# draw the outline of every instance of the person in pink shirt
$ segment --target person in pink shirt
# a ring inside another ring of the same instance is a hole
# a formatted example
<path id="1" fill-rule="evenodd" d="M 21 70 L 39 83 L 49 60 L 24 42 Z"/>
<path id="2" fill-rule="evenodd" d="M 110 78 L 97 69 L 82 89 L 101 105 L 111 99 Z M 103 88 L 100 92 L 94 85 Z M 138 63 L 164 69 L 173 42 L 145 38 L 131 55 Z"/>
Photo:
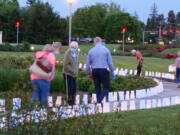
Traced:
<path id="1" fill-rule="evenodd" d="M 180 52 L 178 52 L 177 55 L 176 62 L 175 60 L 176 70 L 176 79 L 178 84 L 178 88 L 180 88 L 180 78 L 179 80 L 180 72 Z"/>
<path id="2" fill-rule="evenodd" d="M 137 72 L 137 75 L 140 76 L 142 70 L 143 62 L 143 58 L 141 52 L 136 50 L 132 50 L 131 53 L 136 56 Z"/>
<path id="3" fill-rule="evenodd" d="M 52 45 L 49 44 L 45 45 L 45 46 L 42 51 L 38 51 L 35 56 L 35 58 L 41 58 L 42 56 L 47 58 L 46 59 L 48 60 L 49 64 L 51 64 L 52 68 L 52 72 L 49 78 L 44 78 L 40 77 L 37 75 L 33 73 L 32 72 L 30 76 L 31 82 L 31 84 L 34 91 L 33 93 L 32 102 L 33 102 L 38 99 L 40 101 L 40 105 L 42 106 L 46 105 L 47 99 L 50 89 L 50 83 L 53 78 L 55 74 L 55 69 L 56 59 L 54 54 L 59 54 L 61 49 L 61 44 L 60 42 L 56 42 Z"/>

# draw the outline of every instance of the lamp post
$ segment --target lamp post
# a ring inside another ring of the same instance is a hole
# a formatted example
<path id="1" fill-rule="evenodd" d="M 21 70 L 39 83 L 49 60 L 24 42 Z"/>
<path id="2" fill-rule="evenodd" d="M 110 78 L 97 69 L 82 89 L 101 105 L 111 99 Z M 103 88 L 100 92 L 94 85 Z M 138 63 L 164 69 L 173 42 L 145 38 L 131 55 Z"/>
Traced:
<path id="1" fill-rule="evenodd" d="M 75 0 L 68 0 L 69 8 L 70 12 L 69 21 L 69 46 L 71 42 L 71 32 L 72 18 L 72 5 L 74 1 Z"/>
<path id="2" fill-rule="evenodd" d="M 123 34 L 123 56 L 124 54 L 124 44 L 125 40 L 124 42 L 125 38 L 125 33 L 127 29 L 126 28 L 122 28 L 122 30 L 121 30 Z"/>
<path id="3" fill-rule="evenodd" d="M 20 21 L 16 21 L 17 33 L 17 37 L 16 42 L 18 46 L 19 41 L 18 43 L 19 39 L 19 31 Z"/>

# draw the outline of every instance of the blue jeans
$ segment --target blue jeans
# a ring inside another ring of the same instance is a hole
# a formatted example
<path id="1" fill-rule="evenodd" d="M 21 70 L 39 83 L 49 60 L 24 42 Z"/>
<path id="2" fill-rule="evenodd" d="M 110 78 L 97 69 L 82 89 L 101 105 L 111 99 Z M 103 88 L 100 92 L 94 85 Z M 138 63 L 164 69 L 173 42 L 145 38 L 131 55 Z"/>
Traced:
<path id="1" fill-rule="evenodd" d="M 108 93 L 110 88 L 110 84 L 109 71 L 106 70 L 108 69 L 93 69 L 92 73 L 95 87 L 96 92 L 97 96 L 97 99 L 98 103 L 101 103 L 103 99 Z M 103 85 L 103 88 L 100 86 Z"/>
<path id="2" fill-rule="evenodd" d="M 46 105 L 48 96 L 50 89 L 50 82 L 47 81 L 42 79 L 34 79 L 36 80 L 32 80 L 31 83 L 32 87 L 34 91 L 32 99 L 32 103 L 33 102 L 38 99 L 40 101 L 40 105 L 42 106 Z"/>
<path id="3" fill-rule="evenodd" d="M 180 83 L 180 78 L 179 80 L 180 72 L 180 68 L 177 68 L 176 71 L 176 77 L 177 83 Z"/>

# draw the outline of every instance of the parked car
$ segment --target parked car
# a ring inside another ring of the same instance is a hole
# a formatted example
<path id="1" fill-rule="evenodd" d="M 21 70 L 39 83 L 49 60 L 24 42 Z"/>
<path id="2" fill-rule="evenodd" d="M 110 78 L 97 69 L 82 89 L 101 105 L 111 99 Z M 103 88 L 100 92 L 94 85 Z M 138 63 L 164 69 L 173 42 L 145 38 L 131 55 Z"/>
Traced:
<path id="1" fill-rule="evenodd" d="M 62 45 L 69 45 L 69 40 L 63 40 L 61 41 Z"/>
<path id="2" fill-rule="evenodd" d="M 93 39 L 91 38 L 80 38 L 79 42 L 80 40 L 80 42 L 84 42 L 88 43 L 93 42 Z"/>

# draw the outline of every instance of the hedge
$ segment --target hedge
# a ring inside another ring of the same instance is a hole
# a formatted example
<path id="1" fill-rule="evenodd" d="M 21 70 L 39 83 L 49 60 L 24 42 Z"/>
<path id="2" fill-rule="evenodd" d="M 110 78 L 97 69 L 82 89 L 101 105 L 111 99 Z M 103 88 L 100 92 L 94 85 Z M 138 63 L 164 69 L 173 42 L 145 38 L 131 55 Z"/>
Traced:
<path id="1" fill-rule="evenodd" d="M 21 89 L 25 91 L 30 90 L 31 90 L 30 79 L 30 75 L 28 70 L 19 69 L 15 69 L 10 67 L 1 67 L 0 70 L 0 92 L 2 92 L 12 90 L 16 90 Z M 158 85 L 153 80 L 145 78 L 141 78 L 134 76 L 129 76 L 127 77 L 117 77 L 115 80 L 111 81 L 111 84 L 110 91 L 131 90 L 142 89 L 144 89 Z M 84 92 L 88 92 L 90 94 L 95 92 L 93 81 L 88 79 L 87 74 L 86 72 L 82 71 L 80 71 L 78 76 L 77 79 L 77 90 L 79 90 Z M 56 72 L 56 76 L 55 77 L 51 83 L 51 93 L 65 93 L 64 86 L 64 82 L 62 72 Z"/>
<path id="2" fill-rule="evenodd" d="M 2 45 L 0 45 L 0 51 L 6 51 L 10 52 L 8 51 L 13 52 L 30 52 L 30 44 L 26 42 L 25 41 L 22 45 L 18 45 L 14 46 L 9 44 L 10 43 L 6 43 Z"/>

